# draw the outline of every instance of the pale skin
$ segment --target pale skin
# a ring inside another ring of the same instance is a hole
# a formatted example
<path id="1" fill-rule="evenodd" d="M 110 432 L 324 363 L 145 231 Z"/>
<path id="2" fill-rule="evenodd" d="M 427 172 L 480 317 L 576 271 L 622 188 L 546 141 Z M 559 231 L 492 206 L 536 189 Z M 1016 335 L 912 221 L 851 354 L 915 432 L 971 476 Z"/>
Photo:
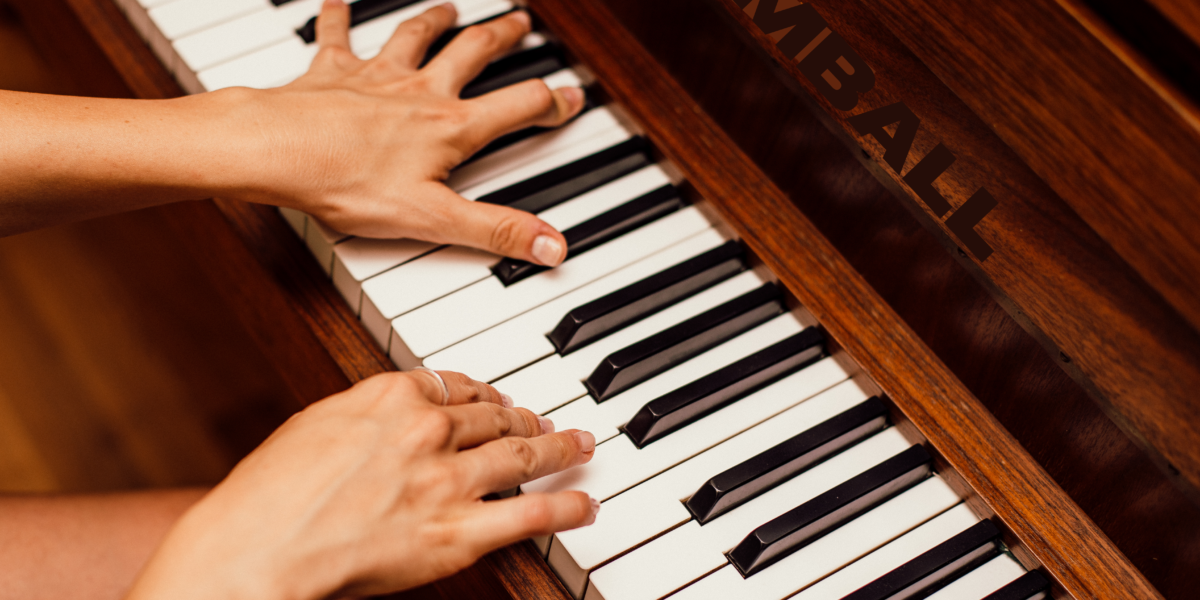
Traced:
<path id="1" fill-rule="evenodd" d="M 581 492 L 562 492 L 484 501 L 485 496 L 589 461 L 596 441 L 587 431 L 555 432 L 552 423 L 512 404 L 513 400 L 463 374 L 440 372 L 447 389 L 428 371 L 374 376 L 295 415 L 214 488 L 86 497 L 0 499 L 0 598 L 247 598 L 312 599 L 380 594 L 416 587 L 463 569 L 487 552 L 522 539 L 593 523 L 600 504 Z M 471 246 L 553 267 L 566 257 L 562 234 L 532 215 L 503 207 L 467 202 L 442 184 L 450 169 L 498 136 L 533 125 L 560 126 L 583 107 L 580 89 L 549 90 L 541 81 L 521 83 L 466 102 L 456 96 L 463 85 L 529 31 L 529 17 L 519 12 L 464 31 L 425 68 L 417 68 L 428 44 L 454 24 L 453 7 L 438 7 L 402 25 L 378 57 L 362 62 L 348 50 L 348 8 L 338 0 L 327 0 L 317 23 L 320 51 L 307 75 L 274 91 L 235 89 L 165 101 L 87 99 L 0 92 L 5 135 L 0 137 L 0 235 L 182 200 L 218 197 L 298 208 L 349 234 L 382 238 L 406 237 Z"/>

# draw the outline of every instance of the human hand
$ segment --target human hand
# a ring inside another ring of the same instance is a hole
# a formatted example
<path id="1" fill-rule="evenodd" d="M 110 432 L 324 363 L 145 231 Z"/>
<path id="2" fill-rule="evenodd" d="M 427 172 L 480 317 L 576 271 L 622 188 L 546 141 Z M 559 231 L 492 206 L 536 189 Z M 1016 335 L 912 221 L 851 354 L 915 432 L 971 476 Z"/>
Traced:
<path id="1" fill-rule="evenodd" d="M 578 87 L 550 91 L 541 80 L 532 80 L 468 100 L 459 100 L 459 92 L 493 59 L 516 44 L 530 29 L 529 15 L 521 11 L 463 31 L 424 68 L 417 69 L 430 44 L 453 25 L 457 17 L 453 5 L 437 7 L 401 25 L 377 57 L 362 61 L 349 48 L 349 8 L 339 0 L 327 0 L 317 21 L 316 32 L 320 50 L 307 74 L 282 88 L 255 92 L 253 120 L 268 142 L 267 168 L 248 199 L 301 209 L 344 233 L 377 238 L 409 237 L 433 242 L 466 245 L 552 267 L 565 258 L 566 242 L 554 228 L 531 214 L 506 207 L 466 201 L 443 183 L 451 169 L 500 135 L 532 126 L 558 126 L 578 113 L 585 101 Z"/>
<path id="2" fill-rule="evenodd" d="M 443 391 L 436 377 L 419 371 L 375 376 L 306 409 L 289 420 L 180 520 L 144 571 L 128 598 L 315 598 L 376 595 L 414 587 L 462 570 L 487 552 L 534 535 L 542 535 L 593 523 L 599 504 L 581 492 L 525 495 L 483 503 L 481 497 L 586 462 L 594 455 L 595 439 L 590 433 L 573 431 L 554 433 L 550 422 L 512 404 L 492 387 L 456 373 L 440 372 L 449 392 L 448 406 L 441 406 Z"/>

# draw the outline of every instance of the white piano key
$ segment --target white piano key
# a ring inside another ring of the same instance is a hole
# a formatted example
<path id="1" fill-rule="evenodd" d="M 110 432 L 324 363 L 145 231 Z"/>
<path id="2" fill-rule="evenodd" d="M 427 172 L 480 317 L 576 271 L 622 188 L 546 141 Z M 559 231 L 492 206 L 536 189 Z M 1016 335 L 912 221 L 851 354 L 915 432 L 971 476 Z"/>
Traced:
<path id="1" fill-rule="evenodd" d="M 604 358 L 613 353 L 757 288 L 767 282 L 754 271 L 746 271 L 738 275 L 599 340 L 563 356 L 555 353 L 546 336 L 549 330 L 535 334 L 548 349 L 543 359 L 492 383 L 497 389 L 519 400 L 520 406 L 541 414 L 549 412 L 585 395 L 587 391 L 582 382 Z M 514 368 L 507 352 L 501 357 L 479 346 L 460 359 L 486 374 L 511 372 Z"/>
<path id="2" fill-rule="evenodd" d="M 596 522 L 591 526 L 556 534 L 550 558 L 552 567 L 561 575 L 580 584 L 571 589 L 577 597 L 581 595 L 587 572 L 604 562 L 691 519 L 691 515 L 682 502 L 713 476 L 825 421 L 864 401 L 869 395 L 858 382 L 851 380 L 839 384 L 707 450 L 612 497 L 608 491 L 627 482 L 617 482 L 593 497 L 605 498 Z M 610 446 L 626 438 L 620 437 L 600 445 L 593 461 L 626 460 L 622 467 L 644 472 L 641 456 L 628 460 L 625 451 L 609 452 Z M 762 391 L 779 398 L 791 393 L 803 400 L 802 380 L 793 375 Z M 604 488 L 602 481 L 591 487 L 588 480 L 599 479 L 585 475 L 568 489 Z M 831 358 L 810 368 L 824 368 Z"/>
<path id="3" fill-rule="evenodd" d="M 960 503 L 960 498 L 939 476 L 935 475 L 853 520 L 764 570 L 745 579 L 731 566 L 726 566 L 681 590 L 672 600 L 726 600 L 733 598 L 752 600 L 781 600 L 829 575 Z M 601 596 L 607 600 L 621 600 L 632 596 L 605 594 Z M 951 595 L 940 600 L 965 600 L 962 596 Z"/>
<path id="4" fill-rule="evenodd" d="M 805 328 L 797 314 L 786 313 L 776 317 L 603 402 L 598 403 L 590 396 L 584 396 L 547 415 L 559 430 L 578 429 L 592 432 L 599 443 L 619 434 L 618 428 L 629 421 L 637 411 L 650 401 L 799 332 Z"/>
<path id="5" fill-rule="evenodd" d="M 269 0 L 178 0 L 156 7 L 149 11 L 149 15 L 161 33 L 171 41 L 189 34 L 200 31 L 253 12 L 274 8 Z"/>
<path id="6" fill-rule="evenodd" d="M 726 564 L 724 553 L 735 546 L 756 527 L 821 494 L 908 448 L 912 445 L 893 427 L 879 433 L 702 526 L 695 521 L 691 521 L 593 571 L 587 596 L 591 598 L 596 594 L 608 600 L 657 599 Z M 736 594 L 728 598 L 742 598 Z"/>
<path id="7" fill-rule="evenodd" d="M 765 281 L 753 271 L 747 271 L 573 352 L 565 357 L 557 354 L 546 336 L 563 316 L 580 304 L 569 305 L 573 299 L 565 297 L 552 303 L 554 311 L 566 307 L 556 317 L 519 331 L 507 323 L 429 357 L 435 364 L 462 365 L 486 380 L 510 373 L 492 384 L 519 401 L 523 407 L 542 414 L 586 394 L 582 381 L 605 356 L 762 285 Z M 522 352 L 495 353 L 492 345 L 503 339 L 520 346 Z"/>
<path id="8" fill-rule="evenodd" d="M 1025 573 L 1025 569 L 1010 556 L 1006 554 L 1002 554 L 963 576 L 927 598 L 927 600 L 980 600 L 1011 582 Z"/>
<path id="9" fill-rule="evenodd" d="M 149 9 L 167 4 L 179 0 L 136 0 L 139 5 L 144 8 Z"/>
<path id="10" fill-rule="evenodd" d="M 465 199 L 476 200 L 488 194 L 505 188 L 538 175 L 576 161 L 631 139 L 634 135 L 622 127 L 616 127 L 598 133 L 589 138 L 504 173 L 466 189 L 456 188 Z M 450 178 L 452 187 L 456 178 L 453 173 Z M 466 170 L 476 163 L 470 163 L 461 169 Z"/>
<path id="11" fill-rule="evenodd" d="M 184 60 L 197 72 L 200 80 L 209 91 L 238 86 L 269 88 L 289 83 L 305 73 L 319 49 L 318 45 L 305 43 L 294 31 L 296 25 L 287 36 L 272 30 L 269 34 L 274 37 L 267 43 L 199 68 L 185 55 Z M 351 31 L 350 39 L 352 51 L 361 58 L 368 59 L 375 56 L 400 23 L 444 2 L 444 0 L 426 0 L 356 26 Z M 513 9 L 509 0 L 451 0 L 459 10 L 458 25 L 468 25 Z M 260 13 L 254 13 L 245 17 L 182 39 L 175 44 L 180 50 L 185 41 L 254 17 Z"/>
<path id="12" fill-rule="evenodd" d="M 361 306 L 362 282 L 385 271 L 428 253 L 439 247 L 439 244 L 409 239 L 386 240 L 365 238 L 353 238 L 335 245 L 332 277 L 335 286 L 357 314 Z"/>
<path id="13" fill-rule="evenodd" d="M 219 64 L 287 39 L 292 38 L 303 43 L 294 31 L 319 12 L 322 0 L 294 0 L 278 7 L 266 6 L 257 11 L 207 29 L 177 39 L 173 46 L 187 66 L 193 71 L 198 73 Z"/>
<path id="14" fill-rule="evenodd" d="M 487 278 L 435 302 L 401 316 L 391 322 L 393 332 L 389 350 L 394 361 L 411 363 L 545 303 L 634 262 L 663 250 L 710 228 L 711 224 L 696 207 L 688 207 L 667 216 L 571 259 L 554 269 L 539 273 L 506 288 L 495 276 Z"/>
<path id="15" fill-rule="evenodd" d="M 586 83 L 578 72 L 572 69 L 562 69 L 543 78 L 543 82 L 552 90 L 568 87 L 584 87 Z"/>
<path id="16" fill-rule="evenodd" d="M 564 126 L 523 140 L 455 169 L 447 180 L 447 185 L 457 191 L 465 191 L 485 183 L 516 169 L 547 157 L 558 154 L 593 137 L 609 131 L 625 131 L 623 127 L 610 108 L 602 107 L 587 112 Z"/>
<path id="17" fill-rule="evenodd" d="M 284 207 L 277 207 L 280 213 L 288 224 L 297 234 L 303 240 L 305 237 L 307 215 L 300 211 L 295 209 Z"/>
<path id="18" fill-rule="evenodd" d="M 403 22 L 415 17 L 429 9 L 446 1 L 431 4 L 422 3 L 401 9 L 369 21 L 362 23 L 351 30 L 351 49 L 359 57 L 365 59 L 374 58 L 392 36 L 397 27 Z M 452 0 L 460 12 L 455 26 L 463 27 L 485 20 L 515 9 L 515 5 L 509 0 Z"/>
<path id="19" fill-rule="evenodd" d="M 332 274 L 333 248 L 339 242 L 348 238 L 349 236 L 333 229 L 323 223 L 319 220 L 310 216 L 306 221 L 305 236 L 305 242 L 327 275 Z"/>
<path id="20" fill-rule="evenodd" d="M 488 381 L 555 351 L 545 335 L 572 308 L 598 298 L 719 246 L 726 241 L 723 235 L 714 229 L 688 239 L 663 251 L 592 282 L 576 290 L 426 358 L 424 363 L 428 368 L 453 370 L 471 374 L 472 378 Z M 515 397 L 520 405 L 529 409 L 524 400 Z M 505 348 L 503 353 L 496 353 L 495 348 Z"/>
<path id="21" fill-rule="evenodd" d="M 528 492 L 584 491 L 594 498 L 607 499 L 731 437 L 840 383 L 846 382 L 849 374 L 831 356 L 796 372 L 670 434 L 662 439 L 639 449 L 623 434 L 602 443 L 592 462 L 530 482 L 521 487 Z M 867 397 L 856 383 L 848 382 L 846 388 L 839 393 L 859 402 Z M 818 416 L 825 415 L 817 423 L 842 411 L 820 412 Z"/>
<path id="22" fill-rule="evenodd" d="M 501 258 L 493 254 L 460 248 L 445 248 L 398 267 L 364 282 L 363 315 L 372 314 L 390 320 L 477 282 L 492 277 L 490 269 Z M 667 174 L 656 166 L 650 166 L 616 180 L 540 213 L 541 218 L 558 229 L 568 229 L 664 185 L 668 182 Z M 372 334 L 387 341 L 389 325 L 373 317 L 364 320 Z M 586 256 L 570 258 L 560 269 Z"/>
<path id="23" fill-rule="evenodd" d="M 873 552 L 836 572 L 794 596 L 793 600 L 838 600 L 863 587 L 976 524 L 981 520 L 966 504 L 961 503 Z"/>

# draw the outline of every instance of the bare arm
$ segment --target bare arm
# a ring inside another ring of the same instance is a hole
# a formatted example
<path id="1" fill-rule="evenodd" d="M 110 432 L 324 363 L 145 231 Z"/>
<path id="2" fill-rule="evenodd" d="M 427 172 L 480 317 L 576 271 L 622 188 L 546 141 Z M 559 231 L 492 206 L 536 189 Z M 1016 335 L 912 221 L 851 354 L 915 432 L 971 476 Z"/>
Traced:
<path id="1" fill-rule="evenodd" d="M 29 496 L 0 498 L 0 598 L 19 598 L 25 600 L 50 600 L 64 598 L 80 600 L 116 600 L 129 591 L 137 575 L 179 517 L 202 497 L 207 489 L 121 493 L 57 497 Z"/>
<path id="2" fill-rule="evenodd" d="M 464 32 L 425 68 L 417 69 L 429 43 L 455 23 L 453 6 L 438 7 L 402 25 L 379 56 L 364 62 L 349 52 L 347 6 L 338 0 L 329 0 L 317 24 L 321 50 L 308 73 L 290 85 L 270 90 L 232 89 L 176 99 L 156 101 L 80 98 L 0 91 L 3 134 L 0 140 L 0 235 L 176 201 L 218 196 L 300 209 L 349 234 L 381 238 L 406 237 L 472 246 L 543 264 L 559 264 L 565 255 L 565 242 L 557 231 L 532 215 L 504 207 L 467 202 L 442 183 L 451 169 L 496 137 L 531 125 L 558 126 L 583 108 L 583 95 L 577 88 L 549 91 L 541 81 L 524 82 L 468 101 L 457 98 L 461 88 L 529 30 L 529 17 L 520 12 Z"/>

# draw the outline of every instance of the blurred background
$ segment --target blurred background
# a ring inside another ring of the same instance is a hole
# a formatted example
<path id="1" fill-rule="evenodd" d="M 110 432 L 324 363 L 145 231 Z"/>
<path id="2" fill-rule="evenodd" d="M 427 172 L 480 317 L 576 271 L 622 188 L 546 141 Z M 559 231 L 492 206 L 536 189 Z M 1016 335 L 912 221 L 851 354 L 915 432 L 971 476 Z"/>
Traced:
<path id="1" fill-rule="evenodd" d="M 0 492 L 85 492 L 214 483 L 298 407 L 279 376 L 191 257 L 172 237 L 157 210 L 152 209 L 0 239 Z M 55 94 L 88 94 L 26 34 L 15 11 L 0 3 L 0 89 Z"/>

